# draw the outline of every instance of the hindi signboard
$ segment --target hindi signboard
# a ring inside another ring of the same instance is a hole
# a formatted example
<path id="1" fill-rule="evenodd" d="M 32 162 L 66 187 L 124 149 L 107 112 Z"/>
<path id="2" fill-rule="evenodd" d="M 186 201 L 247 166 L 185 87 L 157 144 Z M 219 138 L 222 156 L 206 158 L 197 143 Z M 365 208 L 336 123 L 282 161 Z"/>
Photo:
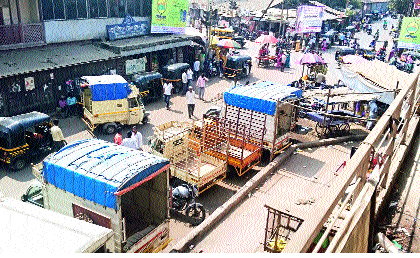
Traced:
<path id="1" fill-rule="evenodd" d="M 121 24 L 107 25 L 106 24 L 106 28 L 108 35 L 109 40 L 113 41 L 114 40 L 139 36 L 148 34 L 149 29 L 150 25 L 149 21 L 136 21 L 129 15 L 127 15 Z"/>
<path id="2" fill-rule="evenodd" d="M 314 6 L 302 5 L 304 6 L 299 6 L 297 11 L 296 28 L 296 32 L 298 33 L 302 33 L 321 32 L 322 23 L 322 19 L 324 14 L 324 11 L 322 6 Z"/>
<path id="3" fill-rule="evenodd" d="M 126 74 L 129 75 L 142 72 L 145 72 L 145 68 L 147 61 L 146 57 L 141 57 L 143 58 L 128 60 L 126 60 Z"/>
<path id="4" fill-rule="evenodd" d="M 151 29 L 151 33 L 167 33 L 184 34 L 186 25 L 187 15 L 189 4 L 188 0 L 152 0 L 152 10 Z"/>
<path id="5" fill-rule="evenodd" d="M 398 48 L 404 48 L 411 49 L 420 50 L 420 17 L 404 17 L 402 21 L 401 30 L 399 37 L 398 44 Z"/>

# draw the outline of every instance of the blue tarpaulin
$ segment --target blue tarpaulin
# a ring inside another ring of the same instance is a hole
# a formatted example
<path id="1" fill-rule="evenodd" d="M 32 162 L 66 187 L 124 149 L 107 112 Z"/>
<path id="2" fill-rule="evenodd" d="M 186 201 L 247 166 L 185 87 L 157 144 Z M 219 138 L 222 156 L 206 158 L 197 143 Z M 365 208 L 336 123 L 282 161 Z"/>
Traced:
<path id="1" fill-rule="evenodd" d="M 91 90 L 92 97 L 92 101 L 97 101 L 114 100 L 123 99 L 127 98 L 131 91 L 128 83 L 122 76 L 118 75 L 104 75 L 100 76 L 85 76 L 81 78 L 86 80 Z"/>
<path id="2" fill-rule="evenodd" d="M 61 189 L 104 206 L 116 209 L 116 197 L 114 193 L 128 188 L 133 185 L 142 181 L 169 164 L 169 160 L 152 154 L 128 148 L 100 140 L 94 139 L 78 141 L 66 146 L 53 155 L 47 157 L 43 162 L 44 166 L 42 173 L 47 182 Z"/>
<path id="3" fill-rule="evenodd" d="M 283 101 L 292 98 L 300 98 L 302 94 L 302 90 L 294 87 L 264 81 L 244 86 L 242 85 L 238 85 L 228 89 L 223 94 L 225 103 L 229 105 L 239 107 L 264 113 L 270 115 L 275 115 L 277 100 Z"/>

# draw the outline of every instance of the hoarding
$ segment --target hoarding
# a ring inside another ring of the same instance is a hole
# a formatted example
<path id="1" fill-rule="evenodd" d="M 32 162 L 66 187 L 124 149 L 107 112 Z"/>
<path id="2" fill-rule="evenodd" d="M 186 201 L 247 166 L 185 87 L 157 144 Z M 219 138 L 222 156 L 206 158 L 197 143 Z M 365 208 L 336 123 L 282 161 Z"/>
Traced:
<path id="1" fill-rule="evenodd" d="M 399 37 L 398 44 L 398 48 L 403 48 L 419 50 L 420 48 L 420 17 L 404 17 L 402 21 L 401 30 Z"/>
<path id="2" fill-rule="evenodd" d="M 186 25 L 187 15 L 189 4 L 188 0 L 153 0 L 152 3 L 151 33 L 167 33 L 184 34 Z"/>
<path id="3" fill-rule="evenodd" d="M 302 33 L 321 32 L 323 14 L 323 7 L 321 6 L 312 6 L 302 5 L 304 6 L 299 6 L 297 11 L 296 28 L 296 32 L 298 33 Z"/>
<path id="4" fill-rule="evenodd" d="M 108 37 L 110 41 L 126 38 L 134 37 L 148 34 L 148 32 L 150 25 L 149 21 L 136 21 L 129 15 L 127 15 L 121 24 L 107 25 L 106 24 L 106 28 L 108 35 Z"/>

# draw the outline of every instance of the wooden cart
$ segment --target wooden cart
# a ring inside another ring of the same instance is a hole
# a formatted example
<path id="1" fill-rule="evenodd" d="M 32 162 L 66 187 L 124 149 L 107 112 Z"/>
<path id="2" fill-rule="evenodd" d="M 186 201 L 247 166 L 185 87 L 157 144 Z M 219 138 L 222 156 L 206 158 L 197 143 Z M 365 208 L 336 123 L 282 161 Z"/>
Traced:
<path id="1" fill-rule="evenodd" d="M 197 139 L 190 136 L 192 132 L 192 123 L 184 122 L 171 121 L 154 128 L 154 138 L 151 143 L 151 152 L 155 154 L 161 155 L 169 159 L 171 163 L 171 176 L 175 177 L 188 183 L 196 186 L 200 193 L 204 191 L 225 178 L 227 169 L 226 160 L 208 154 L 210 146 L 206 144 L 208 142 L 203 139 Z"/>

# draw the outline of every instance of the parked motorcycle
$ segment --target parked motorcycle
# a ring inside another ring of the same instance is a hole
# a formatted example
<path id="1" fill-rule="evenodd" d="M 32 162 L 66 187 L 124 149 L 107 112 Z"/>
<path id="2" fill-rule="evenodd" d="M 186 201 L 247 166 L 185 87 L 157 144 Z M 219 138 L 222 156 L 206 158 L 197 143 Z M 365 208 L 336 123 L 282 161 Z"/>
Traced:
<path id="1" fill-rule="evenodd" d="M 408 73 L 412 73 L 413 71 L 414 66 L 413 64 L 409 64 L 402 62 L 399 61 L 395 62 L 395 64 L 396 68 L 400 70 Z"/>
<path id="2" fill-rule="evenodd" d="M 185 210 L 185 215 L 195 220 L 191 224 L 195 226 L 201 223 L 205 218 L 206 214 L 203 205 L 195 201 L 198 196 L 198 191 L 196 187 L 188 184 L 182 184 L 173 189 L 172 194 L 172 209 L 177 211 L 181 213 Z"/>

